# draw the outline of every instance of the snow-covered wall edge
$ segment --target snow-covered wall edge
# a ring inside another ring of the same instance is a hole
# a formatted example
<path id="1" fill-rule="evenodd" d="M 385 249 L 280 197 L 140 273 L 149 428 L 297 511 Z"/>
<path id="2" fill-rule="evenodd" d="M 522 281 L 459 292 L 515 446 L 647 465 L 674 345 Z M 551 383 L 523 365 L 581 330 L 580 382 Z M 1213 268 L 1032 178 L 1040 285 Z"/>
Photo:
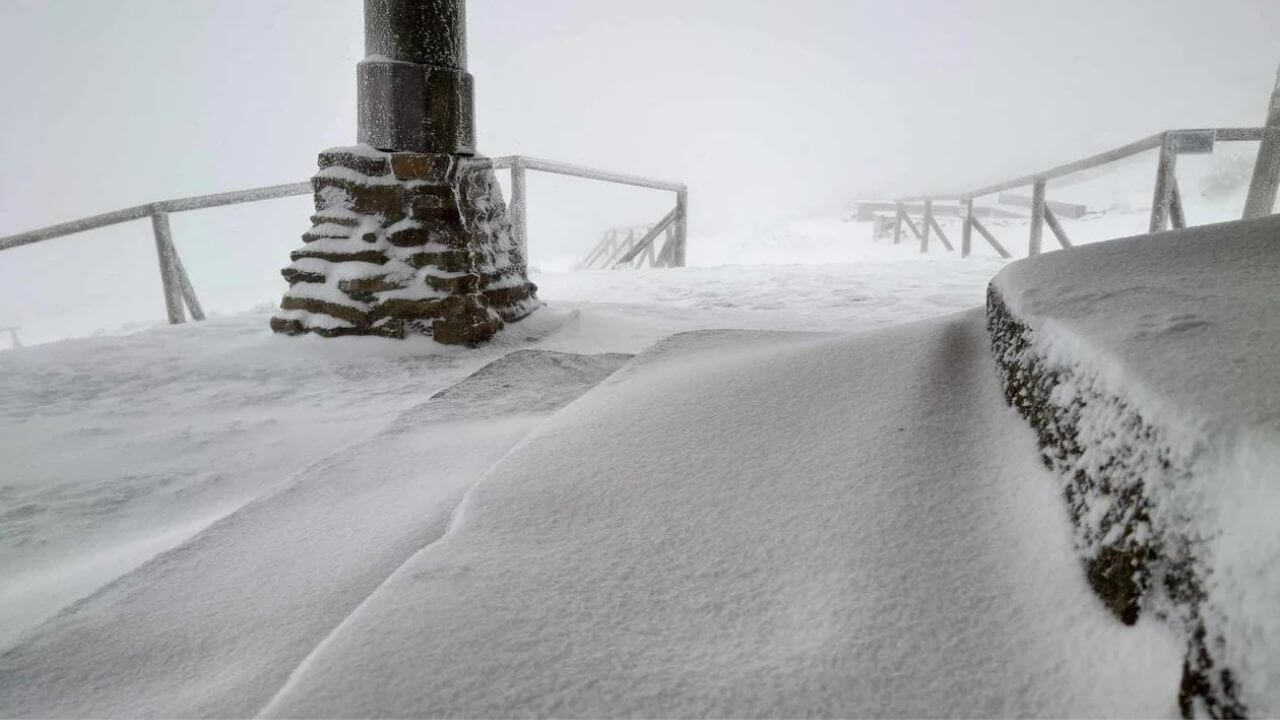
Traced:
<path id="1" fill-rule="evenodd" d="M 1002 292 L 1000 276 L 988 289 L 987 326 L 1006 400 L 1037 432 L 1043 462 L 1059 479 L 1089 583 L 1116 618 L 1129 625 L 1148 612 L 1170 623 L 1187 645 L 1178 703 L 1184 716 L 1238 717 L 1280 713 L 1280 689 L 1276 682 L 1279 642 L 1276 615 L 1276 568 L 1267 537 L 1254 546 L 1241 543 L 1240 520 L 1248 527 L 1258 515 L 1247 508 L 1248 488 L 1273 472 L 1278 442 L 1195 422 L 1193 408 L 1171 413 L 1134 378 L 1124 378 L 1124 362 L 1088 345 L 1087 340 L 1043 317 L 1018 315 Z"/>

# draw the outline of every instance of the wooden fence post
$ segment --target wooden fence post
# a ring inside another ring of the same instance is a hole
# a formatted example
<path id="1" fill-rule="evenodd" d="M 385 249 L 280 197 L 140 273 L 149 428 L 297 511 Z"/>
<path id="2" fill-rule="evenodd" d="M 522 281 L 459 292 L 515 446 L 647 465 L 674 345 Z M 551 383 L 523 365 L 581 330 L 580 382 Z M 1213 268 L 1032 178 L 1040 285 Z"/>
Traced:
<path id="1" fill-rule="evenodd" d="M 1028 256 L 1035 256 L 1041 253 L 1044 218 L 1046 183 L 1044 179 L 1037 177 L 1033 185 L 1031 216 Z"/>
<path id="2" fill-rule="evenodd" d="M 194 321 L 202 321 L 207 318 L 195 293 L 194 289 L 180 257 L 175 247 L 173 251 L 173 257 L 176 275 L 179 282 L 179 286 L 188 311 Z"/>
<path id="3" fill-rule="evenodd" d="M 1176 152 L 1171 145 L 1167 133 L 1160 147 L 1148 232 L 1155 233 L 1164 230 L 1169 213 L 1172 196 L 1172 184 L 1176 167 Z"/>
<path id="4" fill-rule="evenodd" d="M 896 212 L 894 232 L 894 244 L 900 244 L 902 232 L 904 208 L 902 203 L 896 203 Z"/>
<path id="5" fill-rule="evenodd" d="M 968 257 L 971 252 L 973 203 L 973 198 L 969 197 L 965 199 L 964 219 L 962 227 L 961 246 L 961 257 Z"/>
<path id="6" fill-rule="evenodd" d="M 1280 177 L 1280 71 L 1278 71 L 1276 84 L 1273 88 L 1264 129 L 1243 213 L 1243 219 L 1262 217 L 1269 215 L 1274 209 Z"/>
<path id="7" fill-rule="evenodd" d="M 672 265 L 676 267 L 686 267 L 686 261 L 688 204 L 686 188 L 677 192 L 677 215 L 674 222 L 676 230 L 675 237 L 676 243 L 672 259 Z"/>
<path id="8" fill-rule="evenodd" d="M 522 163 L 522 158 L 516 157 L 511 166 L 511 219 L 515 241 L 520 250 L 521 257 L 527 266 L 529 261 L 528 254 L 527 223 L 527 193 L 525 168 Z"/>
<path id="9" fill-rule="evenodd" d="M 152 213 L 151 217 L 167 314 L 170 324 L 180 324 L 185 322 L 181 286 L 176 267 L 176 251 L 173 245 L 167 212 Z"/>
<path id="10" fill-rule="evenodd" d="M 927 254 L 929 239 L 930 229 L 932 218 L 932 200 L 925 199 L 923 205 L 923 213 L 921 242 L 920 251 Z"/>

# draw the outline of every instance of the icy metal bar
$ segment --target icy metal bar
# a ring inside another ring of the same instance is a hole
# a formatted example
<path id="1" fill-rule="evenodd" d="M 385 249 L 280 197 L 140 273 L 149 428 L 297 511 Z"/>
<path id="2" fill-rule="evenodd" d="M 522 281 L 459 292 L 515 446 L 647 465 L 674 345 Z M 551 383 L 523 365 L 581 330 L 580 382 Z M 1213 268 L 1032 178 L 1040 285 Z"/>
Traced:
<path id="1" fill-rule="evenodd" d="M 927 254 L 930 231 L 932 222 L 932 199 L 924 199 L 923 215 L 921 224 L 923 233 L 921 237 L 921 242 L 920 251 Z"/>
<path id="2" fill-rule="evenodd" d="M 1033 186 L 1028 256 L 1034 256 L 1040 254 L 1042 247 L 1043 223 L 1045 215 L 1045 203 L 1046 181 L 1043 177 L 1035 178 Z"/>
<path id="3" fill-rule="evenodd" d="M 1266 127 L 1259 148 L 1243 212 L 1243 219 L 1257 218 L 1269 215 L 1273 212 L 1280 183 L 1280 71 L 1277 72 L 1277 79 L 1272 92 L 1265 124 Z"/>
<path id="4" fill-rule="evenodd" d="M 1186 223 L 1183 204 L 1179 186 L 1175 175 L 1171 180 L 1169 214 L 1171 227 L 1174 229 L 1183 229 L 1187 227 Z"/>
<path id="5" fill-rule="evenodd" d="M 195 210 L 235 204 L 311 194 L 314 190 L 310 182 L 303 182 L 262 187 L 246 190 L 191 197 L 162 201 L 153 204 L 152 211 L 170 213 Z"/>
<path id="6" fill-rule="evenodd" d="M 971 220 L 972 227 L 977 230 L 990 245 L 999 253 L 1001 257 L 1006 259 L 1011 258 L 1011 255 L 995 238 L 975 216 Z"/>
<path id="7" fill-rule="evenodd" d="M 188 311 L 194 321 L 202 321 L 206 319 L 202 306 L 198 299 L 180 256 L 175 247 L 173 251 L 174 267 L 179 286 Z"/>
<path id="8" fill-rule="evenodd" d="M 526 208 L 527 204 L 525 168 L 518 158 L 516 162 L 511 165 L 511 194 L 510 213 L 514 236 L 522 257 L 527 265 L 528 261 L 527 220 Z"/>
<path id="9" fill-rule="evenodd" d="M 948 251 L 954 251 L 954 248 L 938 223 L 935 216 L 931 213 L 929 216 L 929 223 L 937 234 L 940 241 Z"/>
<path id="10" fill-rule="evenodd" d="M 168 319 L 170 324 L 180 324 L 185 322 L 180 282 L 177 276 L 175 259 L 176 253 L 172 240 L 167 213 L 159 212 L 151 216 L 154 236 Z"/>
<path id="11" fill-rule="evenodd" d="M 612 172 L 576 165 L 522 156 L 505 156 L 491 159 L 489 164 L 495 169 L 510 167 L 518 161 L 528 170 L 553 173 L 622 184 L 676 192 L 688 189 L 683 184 Z"/>
<path id="12" fill-rule="evenodd" d="M 964 211 L 964 215 L 961 240 L 961 257 L 968 257 L 971 252 L 971 246 L 973 223 L 973 197 L 965 198 Z"/>
<path id="13" fill-rule="evenodd" d="M 1171 197 L 1170 182 L 1174 176 L 1177 154 L 1167 142 L 1162 144 L 1157 167 L 1148 233 L 1155 233 L 1164 230 L 1168 216 Z"/>
<path id="14" fill-rule="evenodd" d="M 153 205 L 142 205 L 75 220 L 18 234 L 0 238 L 0 250 L 6 250 L 45 240 L 148 217 L 153 211 Z"/>
<path id="15" fill-rule="evenodd" d="M 675 226 L 676 230 L 674 239 L 675 243 L 672 258 L 672 266 L 677 267 L 686 267 L 687 240 L 688 196 L 687 190 L 682 187 L 677 193 Z"/>
<path id="16" fill-rule="evenodd" d="M 1044 207 L 1044 220 L 1063 249 L 1070 249 L 1072 245 L 1053 208 L 1047 202 Z"/>
<path id="17" fill-rule="evenodd" d="M 921 239 L 922 234 L 916 226 L 910 216 L 904 212 L 902 215 L 902 220 L 917 239 Z"/>
<path id="18" fill-rule="evenodd" d="M 612 266 L 617 268 L 632 262 L 639 253 L 653 243 L 657 237 L 663 233 L 670 225 L 676 221 L 679 214 L 679 207 L 673 209 L 655 225 L 619 259 Z"/>

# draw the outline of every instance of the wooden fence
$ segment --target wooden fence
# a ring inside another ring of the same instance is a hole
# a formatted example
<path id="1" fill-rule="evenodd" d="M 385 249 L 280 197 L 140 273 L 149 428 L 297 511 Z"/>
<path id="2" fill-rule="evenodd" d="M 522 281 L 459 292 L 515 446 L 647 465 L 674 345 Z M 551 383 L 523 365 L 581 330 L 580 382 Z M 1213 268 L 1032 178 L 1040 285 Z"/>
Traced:
<path id="1" fill-rule="evenodd" d="M 7 250 L 99 228 L 150 217 L 157 254 L 167 316 L 171 324 L 184 323 L 188 311 L 193 321 L 205 320 L 205 314 L 172 238 L 169 214 L 256 201 L 311 194 L 313 190 L 310 181 L 162 201 L 109 212 L 0 238 L 0 251 Z M 670 239 L 664 253 L 669 253 L 670 266 L 684 266 L 687 234 L 687 190 L 686 185 L 521 156 L 508 156 L 491 159 L 493 169 L 510 169 L 512 190 L 508 210 L 516 240 L 527 258 L 526 169 L 673 192 L 676 196 L 674 209 L 654 227 L 671 228 Z M 16 327 L 10 336 L 17 345 Z"/>
<path id="2" fill-rule="evenodd" d="M 1150 150 L 1159 150 L 1148 231 L 1154 233 L 1170 227 L 1181 228 L 1186 226 L 1184 207 L 1176 176 L 1178 155 L 1211 153 L 1218 142 L 1262 141 L 1257 167 L 1246 204 L 1244 218 L 1269 214 L 1276 197 L 1277 176 L 1280 172 L 1280 124 L 1265 127 L 1169 130 L 1105 152 L 1039 172 L 965 192 L 907 197 L 895 200 L 894 243 L 900 243 L 904 226 L 919 240 L 921 252 L 927 252 L 932 234 L 949 250 L 954 248 L 937 221 L 935 203 L 957 203 L 952 214 L 959 214 L 963 219 L 960 247 L 962 256 L 969 256 L 975 231 L 1005 259 L 1011 256 L 979 219 L 974 207 L 974 199 L 1026 186 L 1031 187 L 1028 256 L 1041 253 L 1045 225 L 1063 249 L 1072 246 L 1055 210 L 1056 204 L 1046 200 L 1047 181 L 1111 163 Z M 913 219 L 908 203 L 917 203 L 922 215 L 918 227 Z"/>

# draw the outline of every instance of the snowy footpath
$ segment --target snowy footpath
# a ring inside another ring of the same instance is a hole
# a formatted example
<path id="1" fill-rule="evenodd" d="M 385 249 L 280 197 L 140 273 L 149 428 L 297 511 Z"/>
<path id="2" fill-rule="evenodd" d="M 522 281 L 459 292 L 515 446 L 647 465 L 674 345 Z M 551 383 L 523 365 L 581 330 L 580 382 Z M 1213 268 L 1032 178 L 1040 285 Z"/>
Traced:
<path id="1" fill-rule="evenodd" d="M 1041 460 L 1037 432 L 1007 404 L 981 305 L 997 261 L 920 254 L 884 244 L 850 264 L 549 274 L 536 278 L 549 305 L 481 351 L 443 349 L 426 342 L 272 337 L 260 315 L 0 352 L 0 445 L 8 463 L 0 494 L 0 717 L 369 716 L 1176 716 L 1185 638 L 1152 614 L 1127 627 L 1090 587 L 1058 477 Z"/>

